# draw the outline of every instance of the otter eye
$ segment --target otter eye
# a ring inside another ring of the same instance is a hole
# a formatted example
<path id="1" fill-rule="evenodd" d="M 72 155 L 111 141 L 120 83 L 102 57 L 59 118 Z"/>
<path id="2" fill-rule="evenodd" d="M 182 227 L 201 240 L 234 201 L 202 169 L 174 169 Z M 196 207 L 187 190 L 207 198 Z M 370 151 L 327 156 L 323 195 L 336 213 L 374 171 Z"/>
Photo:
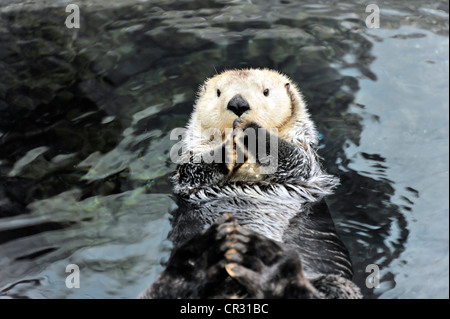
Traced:
<path id="1" fill-rule="evenodd" d="M 221 92 L 218 88 L 217 90 L 217 97 L 220 97 L 221 93 Z"/>
<path id="2" fill-rule="evenodd" d="M 267 87 L 263 92 L 264 96 L 268 96 L 269 94 L 269 90 Z"/>

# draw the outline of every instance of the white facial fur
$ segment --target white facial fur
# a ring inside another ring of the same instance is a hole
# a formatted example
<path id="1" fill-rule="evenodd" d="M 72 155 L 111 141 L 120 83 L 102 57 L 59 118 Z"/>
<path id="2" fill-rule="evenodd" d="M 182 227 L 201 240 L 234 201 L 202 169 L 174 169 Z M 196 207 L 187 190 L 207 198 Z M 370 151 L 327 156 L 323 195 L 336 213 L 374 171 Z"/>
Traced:
<path id="1" fill-rule="evenodd" d="M 248 69 L 246 70 L 229 70 L 208 79 L 200 88 L 191 118 L 187 127 L 187 134 L 183 140 L 183 154 L 191 152 L 198 154 L 212 149 L 222 142 L 216 140 L 212 143 L 206 136 L 202 136 L 202 133 L 211 128 L 218 129 L 223 135 L 225 128 L 232 128 L 233 122 L 238 116 L 227 108 L 228 102 L 238 93 L 248 102 L 250 109 L 242 115 L 246 120 L 254 122 L 267 129 L 278 128 L 278 135 L 289 142 L 296 144 L 306 143 L 312 146 L 317 145 L 317 133 L 306 109 L 306 105 L 295 84 L 286 76 L 272 70 L 264 69 Z M 265 89 L 269 89 L 268 96 L 263 95 Z M 220 96 L 217 95 L 217 90 L 220 90 Z"/>
<path id="2" fill-rule="evenodd" d="M 243 115 L 265 128 L 280 128 L 292 114 L 291 103 L 286 86 L 289 81 L 263 70 L 254 70 L 251 72 L 243 72 L 237 71 L 225 73 L 209 80 L 202 88 L 196 105 L 196 109 L 203 128 L 216 128 L 222 131 L 226 128 L 231 128 L 233 121 L 238 117 L 233 112 L 227 109 L 228 102 L 239 93 L 250 105 L 250 110 Z M 268 94 L 263 94 L 267 88 Z M 217 93 L 218 89 L 220 93 L 219 97 Z"/>

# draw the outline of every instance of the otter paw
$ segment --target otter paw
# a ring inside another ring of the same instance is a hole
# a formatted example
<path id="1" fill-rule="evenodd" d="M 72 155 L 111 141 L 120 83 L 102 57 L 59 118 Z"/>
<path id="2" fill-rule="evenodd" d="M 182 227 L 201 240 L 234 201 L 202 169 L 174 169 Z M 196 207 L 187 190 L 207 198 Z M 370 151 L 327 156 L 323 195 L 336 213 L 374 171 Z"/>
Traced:
<path id="1" fill-rule="evenodd" d="M 320 294 L 309 282 L 304 275 L 299 254 L 296 251 L 287 249 L 278 243 L 270 239 L 250 231 L 246 230 L 238 225 L 232 216 L 226 216 L 226 221 L 218 227 L 217 239 L 222 240 L 221 250 L 224 251 L 225 263 L 225 269 L 228 275 L 234 279 L 245 288 L 249 298 L 320 298 Z"/>
<path id="2" fill-rule="evenodd" d="M 201 233 L 196 235 L 185 243 L 174 249 L 167 263 L 166 268 L 159 277 L 153 284 L 141 297 L 144 298 L 208 298 L 212 296 L 221 296 L 226 287 L 226 280 L 228 276 L 224 269 L 226 263 L 223 257 L 223 253 L 220 248 L 222 241 L 216 239 L 218 231 L 219 224 L 215 223 L 206 230 Z"/>
<path id="3" fill-rule="evenodd" d="M 205 298 L 216 297 L 227 298 L 233 296 L 253 298 L 320 298 L 320 294 L 304 276 L 299 254 L 293 250 L 286 249 L 282 244 L 239 226 L 232 214 L 226 214 L 222 218 L 212 225 L 206 230 L 175 249 L 172 253 L 166 268 L 158 279 L 142 297 L 147 298 Z"/>
<path id="4" fill-rule="evenodd" d="M 230 171 L 234 171 L 244 164 L 248 162 L 252 163 L 256 163 L 258 132 L 258 128 L 261 128 L 257 124 L 253 122 L 248 120 L 244 117 L 238 117 L 233 123 L 233 131 L 230 143 L 233 147 L 228 149 L 228 153 L 232 155 L 230 157 L 233 161 L 229 168 L 231 168 Z"/>
<path id="5" fill-rule="evenodd" d="M 261 127 L 256 123 L 245 116 L 241 116 L 241 117 L 236 118 L 233 123 L 233 128 L 234 130 L 238 129 L 245 130 L 248 128 L 253 128 L 257 130 L 257 129 Z"/>

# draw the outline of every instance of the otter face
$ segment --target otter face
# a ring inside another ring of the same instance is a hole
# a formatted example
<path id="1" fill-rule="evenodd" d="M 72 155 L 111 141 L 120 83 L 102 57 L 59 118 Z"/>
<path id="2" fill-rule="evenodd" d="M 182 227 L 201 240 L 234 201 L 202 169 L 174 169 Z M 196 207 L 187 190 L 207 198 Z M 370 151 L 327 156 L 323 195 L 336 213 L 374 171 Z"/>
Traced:
<path id="1" fill-rule="evenodd" d="M 254 123 L 266 129 L 277 129 L 278 137 L 288 142 L 297 145 L 307 144 L 314 147 L 318 141 L 317 132 L 313 123 L 310 118 L 301 94 L 294 83 L 287 77 L 275 71 L 266 69 L 247 69 L 245 70 L 229 70 L 208 79 L 200 88 L 193 112 L 187 127 L 186 135 L 183 140 L 183 152 L 185 161 L 189 159 L 190 154 L 201 154 L 221 144 L 226 138 L 228 129 L 233 129 L 233 123 L 239 118 L 239 123 Z"/>
<path id="2" fill-rule="evenodd" d="M 267 129 L 272 128 L 280 128 L 292 118 L 295 111 L 292 99 L 290 80 L 276 71 L 255 69 L 248 70 L 236 70 L 226 71 L 207 80 L 200 90 L 195 109 L 197 120 L 201 123 L 202 129 L 216 128 L 224 132 L 224 128 L 232 128 L 234 120 L 239 117 L 244 117 L 254 122 Z"/>

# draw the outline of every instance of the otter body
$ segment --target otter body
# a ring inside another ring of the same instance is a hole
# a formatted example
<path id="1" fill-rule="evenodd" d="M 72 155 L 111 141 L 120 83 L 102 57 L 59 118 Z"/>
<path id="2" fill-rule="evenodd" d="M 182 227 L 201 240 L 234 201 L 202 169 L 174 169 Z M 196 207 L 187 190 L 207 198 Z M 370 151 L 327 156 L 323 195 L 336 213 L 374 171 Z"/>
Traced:
<path id="1" fill-rule="evenodd" d="M 227 71 L 210 79 L 201 87 L 194 111 L 182 141 L 182 153 L 174 180 L 174 188 L 179 208 L 172 213 L 170 238 L 175 245 L 165 270 L 160 277 L 141 297 L 148 298 L 212 298 L 216 297 L 261 298 L 360 298 L 359 289 L 351 282 L 352 266 L 347 250 L 340 239 L 323 198 L 337 185 L 337 180 L 323 171 L 314 149 L 318 141 L 317 134 L 298 89 L 287 77 L 274 71 L 249 69 Z M 256 132 L 252 141 L 246 132 Z M 215 137 L 211 136 L 211 129 L 215 129 Z M 270 143 L 276 144 L 275 152 Z M 217 155 L 211 160 L 211 154 Z"/>

